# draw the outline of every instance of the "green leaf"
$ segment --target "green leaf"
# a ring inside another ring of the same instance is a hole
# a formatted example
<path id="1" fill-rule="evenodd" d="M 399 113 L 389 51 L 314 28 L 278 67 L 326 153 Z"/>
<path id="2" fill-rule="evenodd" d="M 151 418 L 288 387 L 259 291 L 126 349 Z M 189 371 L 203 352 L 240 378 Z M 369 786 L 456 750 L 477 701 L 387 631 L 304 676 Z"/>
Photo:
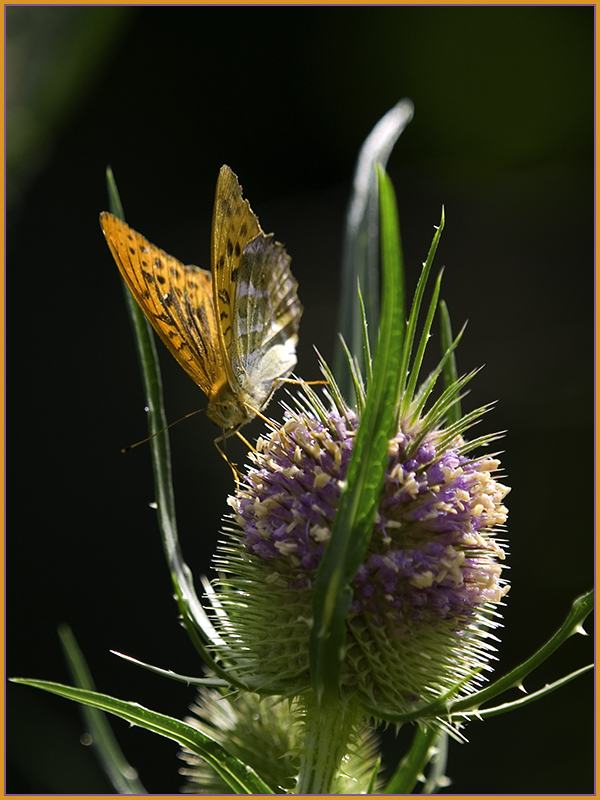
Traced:
<path id="1" fill-rule="evenodd" d="M 585 633 L 582 627 L 583 622 L 593 609 L 594 601 L 594 591 L 590 591 L 576 599 L 573 603 L 570 612 L 565 621 L 552 637 L 528 659 L 507 674 L 484 689 L 475 693 L 467 698 L 453 703 L 450 709 L 452 714 L 465 710 L 471 710 L 478 707 L 508 689 L 521 686 L 526 676 L 532 672 L 541 664 L 571 636 L 577 633 Z"/>
<path id="2" fill-rule="evenodd" d="M 381 207 L 383 276 L 384 280 L 383 303 L 378 345 L 373 368 L 373 379 L 368 391 L 365 409 L 357 435 L 346 479 L 346 486 L 341 496 L 331 535 L 318 569 L 312 599 L 313 624 L 310 643 L 311 682 L 320 701 L 325 695 L 338 697 L 339 692 L 341 664 L 345 639 L 345 620 L 352 598 L 350 585 L 364 557 L 372 532 L 388 461 L 388 442 L 393 434 L 405 324 L 404 313 L 403 269 L 397 213 L 393 187 L 383 169 L 379 168 Z"/>
<path id="3" fill-rule="evenodd" d="M 442 300 L 439 305 L 440 311 L 440 322 L 441 346 L 442 354 L 445 354 L 451 347 L 453 341 L 451 323 L 449 314 L 446 303 Z M 443 368 L 443 377 L 445 390 L 457 382 L 458 378 L 456 359 L 453 351 L 450 357 L 446 362 Z M 449 424 L 457 422 L 461 416 L 461 407 L 460 400 L 457 400 L 448 410 L 446 417 Z"/>
<path id="4" fill-rule="evenodd" d="M 381 765 L 381 755 L 379 755 L 376 761 L 372 770 L 369 782 L 366 792 L 367 795 L 372 794 L 374 790 Z"/>
<path id="5" fill-rule="evenodd" d="M 405 419 L 415 396 L 416 385 L 420 371 L 424 354 L 428 341 L 439 294 L 442 275 L 441 271 L 436 282 L 431 300 L 427 317 L 420 339 L 414 362 L 409 373 L 407 386 L 405 391 L 401 390 L 402 401 L 399 405 L 399 418 Z M 403 382 L 406 378 L 406 373 L 402 370 Z M 413 316 L 411 308 L 411 318 Z"/>
<path id="6" fill-rule="evenodd" d="M 222 746 L 190 725 L 182 721 L 148 709 L 136 703 L 120 700 L 101 693 L 76 688 L 53 682 L 32 679 L 12 678 L 13 682 L 31 686 L 116 715 L 130 723 L 137 725 L 157 734 L 173 740 L 205 759 L 236 794 L 273 794 L 271 790 L 250 767 L 229 754 Z"/>
<path id="7" fill-rule="evenodd" d="M 364 301 L 359 283 L 357 287 L 358 297 L 362 324 L 365 367 L 365 377 L 367 388 L 372 381 L 372 356 L 369 335 L 369 328 Z"/>
<path id="8" fill-rule="evenodd" d="M 197 596 L 191 571 L 183 558 L 178 537 L 167 418 L 165 413 L 161 374 L 152 328 L 123 281 L 124 294 L 133 332 L 141 373 L 146 403 L 156 498 L 158 522 L 165 554 L 183 623 L 195 647 L 205 661 L 215 673 L 231 683 L 231 676 L 215 663 L 203 640 L 214 641 L 217 635 Z M 108 192 L 112 213 L 124 221 L 123 211 L 113 174 L 109 166 L 106 176 Z"/>
<path id="9" fill-rule="evenodd" d="M 404 99 L 399 102 L 379 120 L 363 144 L 357 162 L 354 178 L 352 195 L 347 214 L 342 265 L 341 293 L 338 329 L 352 354 L 357 358 L 360 371 L 364 376 L 366 367 L 362 336 L 362 316 L 356 289 L 358 282 L 364 293 L 363 299 L 371 337 L 371 349 L 374 350 L 374 336 L 378 329 L 379 311 L 379 193 L 375 167 L 379 162 L 384 168 L 398 138 L 413 116 L 413 106 L 410 100 Z M 334 374 L 344 397 L 350 398 L 352 385 L 350 374 L 347 370 L 343 351 L 338 340 L 334 357 Z"/>
<path id="10" fill-rule="evenodd" d="M 110 650 L 112 654 L 136 666 L 138 666 L 151 672 L 181 683 L 188 685 L 201 686 L 222 687 L 224 688 L 229 687 L 231 682 L 219 678 L 187 676 L 149 664 L 117 651 Z"/>
<path id="11" fill-rule="evenodd" d="M 351 375 L 354 392 L 355 402 L 355 408 L 359 417 L 363 416 L 365 401 L 366 397 L 361 374 L 359 370 L 357 361 L 353 360 L 352 356 L 346 344 L 342 338 L 341 342 L 347 362 L 348 367 Z M 330 381 L 330 391 L 333 384 Z"/>
<path id="12" fill-rule="evenodd" d="M 419 418 L 424 406 L 447 362 L 458 345 L 465 330 L 465 324 L 449 348 L 435 369 L 418 389 L 414 401 L 411 405 L 410 410 L 411 416 L 409 421 L 412 426 Z M 434 409 L 438 409 L 441 403 L 446 403 L 446 407 L 450 406 L 464 384 L 476 374 L 476 369 L 467 376 L 463 376 L 453 385 L 444 390 L 440 398 L 421 422 L 421 430 L 428 424 L 428 431 L 437 424 L 437 420 L 443 415 L 444 411 L 439 412 Z M 435 422 L 431 422 L 435 417 Z"/>
<path id="13" fill-rule="evenodd" d="M 421 336 L 415 361 L 410 371 L 410 378 L 407 387 L 406 383 L 409 372 L 409 363 L 421 304 L 425 288 L 445 223 L 445 218 L 442 211 L 440 224 L 435 233 L 428 255 L 421 272 L 411 307 L 404 344 L 400 380 L 400 391 L 401 403 L 399 411 L 400 418 L 404 418 L 412 401 L 419 374 L 435 311 L 440 288 L 442 272 L 438 277 L 425 326 Z"/>
<path id="14" fill-rule="evenodd" d="M 487 709 L 480 709 L 482 704 L 491 700 L 509 689 L 522 687 L 525 677 L 531 673 L 569 638 L 576 633 L 585 633 L 582 624 L 593 609 L 593 600 L 594 592 L 591 590 L 575 600 L 566 620 L 551 638 L 529 658 L 505 675 L 483 689 L 453 701 L 449 699 L 452 694 L 456 695 L 460 688 L 460 684 L 441 698 L 418 708 L 407 714 L 398 714 L 370 708 L 368 701 L 364 703 L 365 709 L 379 718 L 384 719 L 388 722 L 400 725 L 405 723 L 436 718 L 448 718 L 454 715 L 475 712 L 474 716 L 483 715 Z M 589 669 L 586 667 L 558 681 L 556 687 L 553 683 L 550 692 Z M 531 698 L 538 699 L 549 692 L 545 688 L 531 694 Z"/>
<path id="15" fill-rule="evenodd" d="M 100 760 L 105 771 L 116 791 L 121 794 L 147 794 L 146 790 L 137 776 L 137 772 L 127 761 L 103 712 L 95 708 L 89 707 L 83 707 L 83 713 L 88 729 L 93 741 L 94 750 Z M 79 688 L 89 690 L 95 690 L 94 683 L 82 653 L 69 626 L 62 624 L 59 628 L 59 636 L 73 679 Z"/>
<path id="16" fill-rule="evenodd" d="M 460 712 L 460 717 L 483 719 L 511 711 L 524 706 L 549 694 L 587 672 L 594 668 L 595 664 L 589 664 L 547 685 L 533 693 L 524 695 L 517 700 L 505 703 L 499 706 L 474 711 Z"/>
<path id="17" fill-rule="evenodd" d="M 107 189 L 109 200 L 109 209 L 112 214 L 122 221 L 125 221 L 125 217 L 123 208 L 113 172 L 110 166 L 108 166 L 106 172 Z"/>

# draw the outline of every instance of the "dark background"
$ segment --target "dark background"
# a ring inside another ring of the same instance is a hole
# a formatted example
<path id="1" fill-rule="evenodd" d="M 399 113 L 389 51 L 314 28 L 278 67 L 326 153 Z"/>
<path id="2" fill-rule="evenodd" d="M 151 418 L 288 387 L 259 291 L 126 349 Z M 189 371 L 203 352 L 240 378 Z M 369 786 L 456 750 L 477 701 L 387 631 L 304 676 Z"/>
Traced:
<path id="1" fill-rule="evenodd" d="M 200 674 L 199 659 L 180 626 L 150 502 L 154 497 L 148 446 L 121 456 L 120 448 L 145 437 L 144 401 L 119 278 L 98 226 L 98 215 L 107 205 L 103 170 L 112 164 L 129 223 L 182 261 L 208 267 L 210 221 L 217 170 L 225 162 L 236 172 L 264 228 L 286 243 L 305 307 L 297 371 L 307 379 L 318 377 L 313 345 L 330 359 L 334 340 L 344 218 L 358 148 L 379 118 L 404 95 L 414 100 L 415 115 L 388 163 L 398 194 L 408 285 L 413 288 L 444 203 L 448 220 L 435 266 L 447 266 L 442 290 L 456 327 L 470 319 L 457 359 L 461 372 L 486 364 L 463 407 L 499 400 L 478 431 L 508 429 L 502 461 L 509 478 L 510 590 L 498 654 L 500 674 L 523 660 L 561 624 L 574 597 L 591 587 L 593 576 L 593 6 L 577 7 L 162 7 L 128 8 L 11 7 L 7 8 L 8 230 L 7 310 L 8 380 L 7 674 L 69 681 L 55 630 L 63 620 L 71 624 L 101 691 L 183 717 L 195 692 L 122 662 L 108 652 L 113 648 L 179 673 Z M 593 791 L 592 682 L 589 673 L 555 694 L 518 712 L 467 726 L 468 745 L 451 744 L 448 793 L 573 793 Z M 110 792 L 89 751 L 78 743 L 83 728 L 76 705 L 23 686 L 8 685 L 8 792 Z M 212 445 L 217 430 L 201 414 L 172 429 L 174 481 L 183 551 L 196 576 L 208 569 L 233 476 Z M 176 744 L 114 720 L 118 738 L 149 792 L 175 793 L 180 786 Z M 203 395 L 161 347 L 167 409 L 171 421 L 206 404 Z M 525 683 L 531 691 L 592 660 L 591 639 L 577 636 Z M 386 738 L 396 761 L 408 736 L 402 730 L 400 744 Z M 256 437 L 259 424 L 244 431 Z"/>

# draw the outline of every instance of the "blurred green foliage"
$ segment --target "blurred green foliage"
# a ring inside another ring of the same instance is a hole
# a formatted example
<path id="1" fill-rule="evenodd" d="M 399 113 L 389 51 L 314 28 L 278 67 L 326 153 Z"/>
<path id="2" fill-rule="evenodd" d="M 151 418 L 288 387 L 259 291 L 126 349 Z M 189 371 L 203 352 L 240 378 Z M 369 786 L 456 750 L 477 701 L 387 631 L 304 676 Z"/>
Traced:
<path id="1" fill-rule="evenodd" d="M 109 55 L 110 49 L 130 15 L 128 7 L 109 7 L 31 6 L 9 6 L 6 10 L 6 147 L 7 197 L 9 204 L 19 197 L 51 151 L 53 140 L 75 111 L 76 103 L 90 86 Z"/>

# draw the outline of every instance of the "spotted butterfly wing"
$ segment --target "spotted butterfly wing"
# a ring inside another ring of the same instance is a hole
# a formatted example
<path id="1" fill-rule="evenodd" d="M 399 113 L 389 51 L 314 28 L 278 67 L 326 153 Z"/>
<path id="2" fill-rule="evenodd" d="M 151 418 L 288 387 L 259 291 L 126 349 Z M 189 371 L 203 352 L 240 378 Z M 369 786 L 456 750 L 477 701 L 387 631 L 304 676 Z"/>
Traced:
<path id="1" fill-rule="evenodd" d="M 296 363 L 297 330 L 302 308 L 297 297 L 297 283 L 290 273 L 290 258 L 281 244 L 274 241 L 273 235 L 265 236 L 262 232 L 246 246 L 240 261 L 235 298 L 234 328 L 235 332 L 230 350 L 230 362 L 234 373 L 243 391 L 248 397 L 247 403 L 258 410 L 266 405 L 279 380 L 289 375 Z"/>
<path id="2" fill-rule="evenodd" d="M 236 176 L 225 164 L 221 169 L 218 177 L 213 214 L 211 252 L 211 264 L 215 305 L 218 320 L 219 338 L 224 353 L 230 348 L 233 340 L 234 329 L 235 297 L 239 264 L 246 245 L 260 233 L 261 229 L 257 218 L 250 208 L 249 202 L 242 197 L 242 191 Z M 228 377 L 235 379 L 228 369 Z"/>
<path id="3" fill-rule="evenodd" d="M 247 200 L 242 198 L 242 191 L 236 176 L 227 166 L 222 166 L 218 179 L 213 220 L 212 247 L 213 284 L 218 327 L 228 375 L 228 385 L 222 387 L 219 399 L 215 401 L 215 417 L 219 415 L 222 428 L 238 427 L 253 417 L 255 411 L 265 407 L 279 380 L 289 375 L 296 363 L 295 348 L 297 341 L 297 332 L 302 309 L 297 297 L 297 284 L 290 272 L 290 259 L 283 246 L 264 234 Z"/>
<path id="4" fill-rule="evenodd" d="M 211 273 L 192 265 L 186 266 L 154 245 L 112 214 L 103 211 L 100 217 L 101 225 L 109 247 L 122 275 L 144 313 L 163 342 L 182 367 L 210 398 L 215 385 L 225 373 L 222 355 L 218 345 L 216 316 L 213 302 Z"/>
<path id="5" fill-rule="evenodd" d="M 215 200 L 212 235 L 212 274 L 195 266 L 185 266 L 158 248 L 117 218 L 105 212 L 101 216 L 102 228 L 116 263 L 138 303 L 168 349 L 209 398 L 207 414 L 227 435 L 248 421 L 267 404 L 280 379 L 289 375 L 296 362 L 295 350 L 298 326 L 302 310 L 296 294 L 297 285 L 289 269 L 290 259 L 283 246 L 264 234 L 232 171 L 225 165 L 220 171 Z"/>

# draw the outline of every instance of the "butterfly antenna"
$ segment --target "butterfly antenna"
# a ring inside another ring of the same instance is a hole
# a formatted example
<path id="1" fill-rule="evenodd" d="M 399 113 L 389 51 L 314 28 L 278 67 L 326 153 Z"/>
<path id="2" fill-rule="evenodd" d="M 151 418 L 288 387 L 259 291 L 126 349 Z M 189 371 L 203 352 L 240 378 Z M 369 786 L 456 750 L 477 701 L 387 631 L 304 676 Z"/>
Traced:
<path id="1" fill-rule="evenodd" d="M 174 422 L 170 423 L 166 426 L 144 439 L 121 449 L 121 453 L 126 453 L 139 446 L 148 442 L 160 434 L 184 420 L 197 414 L 205 411 L 205 409 L 199 409 L 187 414 Z"/>

